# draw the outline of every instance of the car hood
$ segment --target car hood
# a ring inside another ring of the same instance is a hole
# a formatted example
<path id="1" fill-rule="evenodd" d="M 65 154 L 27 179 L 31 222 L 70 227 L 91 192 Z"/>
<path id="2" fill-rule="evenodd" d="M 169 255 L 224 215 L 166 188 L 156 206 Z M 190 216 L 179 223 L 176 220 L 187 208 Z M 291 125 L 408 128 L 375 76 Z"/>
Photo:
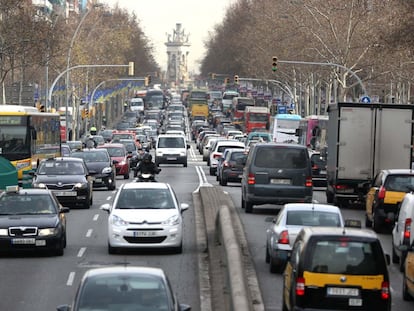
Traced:
<path id="1" fill-rule="evenodd" d="M 88 168 L 90 174 L 97 174 L 101 173 L 103 169 L 107 167 L 111 167 L 111 165 L 109 163 L 105 162 L 89 162 L 85 164 Z"/>
<path id="2" fill-rule="evenodd" d="M 34 226 L 43 228 L 50 227 L 54 227 L 58 224 L 58 219 L 57 215 L 9 215 L 5 216 L 0 216 L 0 228 L 6 228 L 15 226 L 19 227 L 23 227 Z"/>
<path id="3" fill-rule="evenodd" d="M 133 223 L 141 223 L 145 222 L 150 223 L 158 223 L 164 221 L 173 216 L 178 214 L 178 211 L 175 209 L 114 209 L 110 215 L 115 215 L 121 218 L 126 221 Z"/>
<path id="4" fill-rule="evenodd" d="M 33 182 L 39 183 L 58 184 L 59 182 L 62 184 L 68 184 L 82 182 L 87 182 L 86 177 L 83 175 L 37 175 Z"/>

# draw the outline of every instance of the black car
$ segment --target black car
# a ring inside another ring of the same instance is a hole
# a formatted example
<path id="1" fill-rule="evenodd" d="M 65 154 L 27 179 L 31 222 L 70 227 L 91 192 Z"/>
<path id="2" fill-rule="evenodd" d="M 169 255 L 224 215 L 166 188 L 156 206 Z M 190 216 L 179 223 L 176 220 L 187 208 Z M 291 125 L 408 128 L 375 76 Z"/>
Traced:
<path id="1" fill-rule="evenodd" d="M 71 157 L 56 157 L 42 160 L 36 170 L 32 183 L 34 188 L 46 188 L 52 191 L 62 205 L 67 206 L 75 206 L 80 205 L 85 208 L 90 208 L 93 201 L 93 182 L 86 165 L 82 159 Z"/>
<path id="2" fill-rule="evenodd" d="M 316 153 L 312 153 L 310 157 L 311 161 L 312 169 L 312 177 L 313 185 L 317 187 L 322 187 L 326 186 L 327 182 L 326 175 L 326 168 L 327 164 L 326 157 L 322 156 L 322 154 L 318 152 L 314 152 Z"/>
<path id="3" fill-rule="evenodd" d="M 91 149 L 86 149 L 80 150 L 73 152 L 71 156 L 74 157 L 83 159 L 88 169 L 89 173 L 93 178 L 93 188 L 107 187 L 109 191 L 116 189 L 116 180 L 115 176 L 116 172 L 114 164 L 106 149 L 97 149 L 93 148 Z"/>
<path id="4" fill-rule="evenodd" d="M 66 244 L 66 218 L 64 213 L 69 212 L 69 208 L 62 206 L 50 190 L 44 189 L 21 189 L 17 186 L 8 186 L 5 192 L 0 193 L 0 249 L 2 252 L 9 251 L 48 251 L 60 256 L 63 255 Z"/>
<path id="5" fill-rule="evenodd" d="M 217 179 L 222 186 L 226 186 L 228 182 L 241 182 L 241 178 L 243 173 L 244 164 L 247 158 L 247 151 L 243 149 L 226 149 L 224 153 L 223 152 L 223 157 L 219 161 L 218 168 L 216 173 L 217 175 Z"/>

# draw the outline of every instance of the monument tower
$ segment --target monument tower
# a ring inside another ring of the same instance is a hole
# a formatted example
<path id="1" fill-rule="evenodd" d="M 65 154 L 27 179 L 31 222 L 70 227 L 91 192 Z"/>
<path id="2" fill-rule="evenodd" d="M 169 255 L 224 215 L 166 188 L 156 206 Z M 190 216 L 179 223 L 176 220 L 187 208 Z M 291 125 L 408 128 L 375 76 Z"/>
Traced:
<path id="1" fill-rule="evenodd" d="M 167 54 L 168 58 L 167 62 L 167 72 L 166 76 L 168 82 L 173 84 L 177 86 L 185 83 L 189 79 L 188 72 L 188 61 L 189 49 L 191 45 L 189 42 L 189 34 L 185 32 L 180 23 L 177 23 L 175 28 L 172 34 L 167 34 L 167 42 L 164 43 L 167 47 Z"/>

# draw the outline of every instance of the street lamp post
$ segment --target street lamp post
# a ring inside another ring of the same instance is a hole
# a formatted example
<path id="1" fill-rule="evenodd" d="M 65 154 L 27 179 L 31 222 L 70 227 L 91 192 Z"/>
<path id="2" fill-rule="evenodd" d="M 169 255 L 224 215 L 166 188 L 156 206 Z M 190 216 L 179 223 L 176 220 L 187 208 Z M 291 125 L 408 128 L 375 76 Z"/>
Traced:
<path id="1" fill-rule="evenodd" d="M 80 29 L 87 17 L 92 11 L 93 10 L 88 10 L 82 17 L 71 39 L 71 41 L 69 47 L 67 58 L 66 77 L 66 94 L 65 107 L 66 137 L 66 141 L 68 141 L 68 112 L 69 100 L 70 74 L 69 76 L 70 71 L 70 69 L 69 71 L 70 65 L 71 55 L 75 40 Z M 94 7 L 100 7 L 104 5 L 101 3 L 97 3 L 92 6 Z M 70 124 L 72 125 L 73 121 L 74 120 L 70 120 Z"/>

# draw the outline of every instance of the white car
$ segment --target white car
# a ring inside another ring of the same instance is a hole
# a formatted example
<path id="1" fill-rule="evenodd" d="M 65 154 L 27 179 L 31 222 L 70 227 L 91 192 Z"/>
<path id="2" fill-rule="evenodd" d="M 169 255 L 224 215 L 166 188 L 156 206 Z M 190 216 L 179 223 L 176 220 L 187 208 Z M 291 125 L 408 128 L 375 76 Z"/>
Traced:
<path id="1" fill-rule="evenodd" d="M 245 149 L 245 145 L 241 142 L 236 140 L 230 140 L 226 139 L 228 140 L 222 140 L 216 141 L 216 143 L 210 148 L 209 161 L 209 172 L 211 176 L 215 176 L 217 171 L 218 161 L 221 157 L 225 149 L 232 148 L 234 148 Z"/>
<path id="2" fill-rule="evenodd" d="M 181 253 L 183 246 L 183 222 L 182 213 L 188 209 L 189 205 L 185 203 L 179 203 L 174 191 L 170 185 L 166 183 L 156 182 L 130 182 L 122 185 L 119 189 L 114 199 L 113 204 L 105 204 L 100 207 L 109 213 L 108 222 L 108 251 L 111 255 L 121 249 L 134 248 L 166 248 L 174 250 L 177 253 Z"/>
<path id="3" fill-rule="evenodd" d="M 265 261 L 270 264 L 270 273 L 282 272 L 287 262 L 297 235 L 303 227 L 308 226 L 339 227 L 344 227 L 344 221 L 339 208 L 335 206 L 326 204 L 306 203 L 290 203 L 284 205 L 277 217 L 273 219 L 272 223 L 266 231 L 266 250 Z"/>

